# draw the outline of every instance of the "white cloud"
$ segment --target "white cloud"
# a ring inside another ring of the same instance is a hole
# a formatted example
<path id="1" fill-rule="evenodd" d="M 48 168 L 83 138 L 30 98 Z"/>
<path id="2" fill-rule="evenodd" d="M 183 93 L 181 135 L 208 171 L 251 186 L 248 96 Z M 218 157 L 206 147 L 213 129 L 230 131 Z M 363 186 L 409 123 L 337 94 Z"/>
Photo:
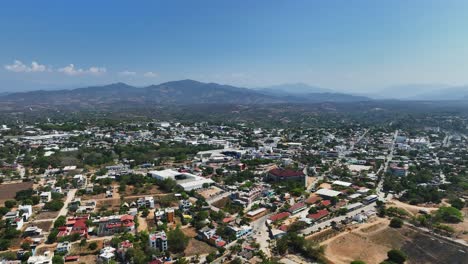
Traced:
<path id="1" fill-rule="evenodd" d="M 144 76 L 150 78 L 154 78 L 159 76 L 159 74 L 154 72 L 149 71 L 149 72 L 144 73 Z"/>
<path id="2" fill-rule="evenodd" d="M 4 66 L 5 69 L 9 71 L 16 72 L 42 72 L 50 70 L 44 65 L 37 63 L 39 62 L 33 61 L 31 62 L 31 66 L 26 65 L 20 61 L 19 60 L 15 60 L 13 64 L 7 65 Z"/>
<path id="3" fill-rule="evenodd" d="M 136 72 L 132 71 L 128 71 L 126 70 L 118 73 L 120 74 L 118 75 L 125 76 L 136 76 Z"/>
<path id="4" fill-rule="evenodd" d="M 80 75 L 88 74 L 93 75 L 99 75 L 103 74 L 107 72 L 107 69 L 103 67 L 97 67 L 93 66 L 88 69 L 77 68 L 76 69 L 74 64 L 68 64 L 70 65 L 58 69 L 58 72 L 61 72 L 67 75 L 73 76 Z"/>

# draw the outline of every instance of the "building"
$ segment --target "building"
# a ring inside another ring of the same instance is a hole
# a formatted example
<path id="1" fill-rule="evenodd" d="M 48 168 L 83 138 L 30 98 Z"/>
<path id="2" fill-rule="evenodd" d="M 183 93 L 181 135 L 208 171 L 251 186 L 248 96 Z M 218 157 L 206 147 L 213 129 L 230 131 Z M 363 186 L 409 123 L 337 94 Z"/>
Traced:
<path id="1" fill-rule="evenodd" d="M 68 253 L 70 251 L 71 247 L 71 243 L 67 241 L 63 242 L 58 243 L 56 250 L 57 253 Z"/>
<path id="2" fill-rule="evenodd" d="M 156 171 L 151 171 L 147 174 L 154 178 L 162 181 L 166 179 L 171 179 L 176 181 L 179 187 L 183 188 L 185 191 L 189 191 L 194 190 L 205 188 L 206 185 L 211 185 L 215 183 L 213 180 L 199 176 L 186 172 L 180 172 L 169 169 L 164 170 Z"/>
<path id="3" fill-rule="evenodd" d="M 197 237 L 201 240 L 205 241 L 210 244 L 217 247 L 223 247 L 226 245 L 226 241 L 223 240 L 220 236 L 216 235 L 216 229 L 207 227 L 204 227 L 198 231 Z"/>
<path id="4" fill-rule="evenodd" d="M 244 226 L 238 227 L 232 226 L 228 226 L 229 230 L 235 234 L 236 238 L 239 238 L 249 234 L 252 233 L 252 227 L 245 225 Z"/>
<path id="5" fill-rule="evenodd" d="M 129 215 L 115 215 L 107 217 L 102 217 L 93 221 L 97 226 L 97 235 L 100 236 L 112 235 L 116 233 L 125 232 L 134 232 L 135 226 L 134 220 L 134 216 Z"/>
<path id="6" fill-rule="evenodd" d="M 100 252 L 99 258 L 105 262 L 107 263 L 114 258 L 115 258 L 115 253 L 116 249 L 112 247 L 108 246 L 101 249 Z"/>
<path id="7" fill-rule="evenodd" d="M 263 192 L 264 190 L 263 186 L 257 186 L 247 191 L 240 191 L 236 192 L 231 195 L 231 199 L 240 203 L 246 206 L 249 206 L 255 201 L 263 196 Z"/>
<path id="8" fill-rule="evenodd" d="M 291 206 L 288 210 L 291 214 L 295 214 L 306 209 L 307 207 L 307 206 L 304 202 L 301 202 L 297 203 Z"/>
<path id="9" fill-rule="evenodd" d="M 329 189 L 320 189 L 315 193 L 318 195 L 323 197 L 328 198 L 336 197 L 342 194 L 341 192 Z"/>
<path id="10" fill-rule="evenodd" d="M 270 216 L 269 220 L 273 222 L 282 220 L 290 217 L 291 214 L 288 212 L 283 212 L 276 214 L 272 216 Z"/>
<path id="11" fill-rule="evenodd" d="M 373 202 L 377 201 L 378 197 L 377 195 L 370 195 L 368 196 L 363 199 L 363 203 L 365 204 L 369 204 Z"/>
<path id="12" fill-rule="evenodd" d="M 52 259 L 53 255 L 54 254 L 49 251 L 45 251 L 47 252 L 44 252 L 44 255 L 40 255 L 28 257 L 27 264 L 52 264 Z"/>
<path id="13" fill-rule="evenodd" d="M 318 221 L 324 218 L 329 214 L 328 210 L 324 209 L 322 210 L 320 210 L 315 213 L 311 214 L 308 215 L 307 218 L 312 219 L 314 221 Z"/>
<path id="14" fill-rule="evenodd" d="M 29 236 L 31 237 L 36 236 L 40 236 L 42 233 L 44 231 L 36 226 L 28 226 L 24 231 L 24 236 Z"/>
<path id="15" fill-rule="evenodd" d="M 171 208 L 167 208 L 165 209 L 166 219 L 168 223 L 174 223 L 175 221 L 175 210 Z"/>
<path id="16" fill-rule="evenodd" d="M 277 182 L 287 180 L 301 181 L 305 181 L 305 174 L 301 171 L 297 171 L 289 169 L 276 168 L 269 171 L 267 176 L 268 180 L 271 180 Z"/>
<path id="17" fill-rule="evenodd" d="M 33 212 L 32 207 L 31 205 L 20 205 L 17 209 L 23 213 L 22 216 L 24 221 L 28 221 L 29 217 L 31 216 Z"/>
<path id="18" fill-rule="evenodd" d="M 152 248 L 158 249 L 161 251 L 166 251 L 168 248 L 168 243 L 166 233 L 163 231 L 155 233 L 149 235 L 149 246 Z"/>
<path id="19" fill-rule="evenodd" d="M 152 209 L 155 207 L 154 200 L 154 198 L 150 196 L 146 196 L 148 197 L 140 198 L 137 200 L 137 204 L 138 208 L 144 207 Z"/>
<path id="20" fill-rule="evenodd" d="M 51 199 L 51 192 L 42 192 L 40 195 L 40 200 L 42 203 L 46 203 L 50 201 Z"/>
<path id="21" fill-rule="evenodd" d="M 258 219 L 258 218 L 263 216 L 267 213 L 267 209 L 265 208 L 258 208 L 260 209 L 253 210 L 246 213 L 246 216 L 251 219 L 253 220 Z"/>

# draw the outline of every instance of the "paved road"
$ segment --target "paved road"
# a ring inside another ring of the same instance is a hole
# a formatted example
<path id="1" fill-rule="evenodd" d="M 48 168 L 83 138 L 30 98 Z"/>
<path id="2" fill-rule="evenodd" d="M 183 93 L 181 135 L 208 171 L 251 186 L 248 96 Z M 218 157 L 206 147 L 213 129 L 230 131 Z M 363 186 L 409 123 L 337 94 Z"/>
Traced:
<path id="1" fill-rule="evenodd" d="M 268 218 L 270 215 L 266 215 L 252 222 L 252 228 L 254 233 L 253 237 L 257 239 L 257 243 L 259 243 L 260 247 L 260 249 L 267 255 L 265 256 L 271 257 L 271 251 L 270 253 L 269 242 L 266 240 L 269 240 L 269 233 L 267 225 L 266 227 L 266 222 Z"/>
<path id="2" fill-rule="evenodd" d="M 385 163 L 383 169 L 383 174 L 385 174 L 386 173 L 390 162 L 393 158 L 394 149 L 395 145 L 396 139 L 398 136 L 398 130 L 396 130 L 394 134 L 394 135 L 391 147 L 390 148 L 389 154 L 387 155 Z M 385 201 L 389 199 L 389 196 L 385 197 L 385 194 L 382 190 L 384 181 L 384 177 L 383 175 L 377 185 L 376 192 L 376 193 L 379 197 L 379 200 Z"/>

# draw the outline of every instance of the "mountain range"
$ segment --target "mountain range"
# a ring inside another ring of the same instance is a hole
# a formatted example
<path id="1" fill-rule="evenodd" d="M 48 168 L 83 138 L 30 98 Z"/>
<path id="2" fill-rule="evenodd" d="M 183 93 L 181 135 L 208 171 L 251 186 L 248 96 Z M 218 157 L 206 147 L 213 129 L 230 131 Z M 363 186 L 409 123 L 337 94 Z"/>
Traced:
<path id="1" fill-rule="evenodd" d="M 328 92 L 322 92 L 328 90 L 312 90 L 305 87 L 295 86 L 295 92 L 286 92 L 287 87 L 278 88 L 270 88 L 268 93 L 263 89 L 251 89 L 213 83 L 205 83 L 192 80 L 181 80 L 143 87 L 136 87 L 123 83 L 117 83 L 101 86 L 96 86 L 66 90 L 43 90 L 5 94 L 0 97 L 0 102 L 26 106 L 31 105 L 53 105 L 95 106 L 105 104 L 119 104 L 123 103 L 134 104 L 159 104 L 163 105 L 176 104 L 251 104 L 329 102 L 345 102 L 368 101 L 368 97 Z"/>

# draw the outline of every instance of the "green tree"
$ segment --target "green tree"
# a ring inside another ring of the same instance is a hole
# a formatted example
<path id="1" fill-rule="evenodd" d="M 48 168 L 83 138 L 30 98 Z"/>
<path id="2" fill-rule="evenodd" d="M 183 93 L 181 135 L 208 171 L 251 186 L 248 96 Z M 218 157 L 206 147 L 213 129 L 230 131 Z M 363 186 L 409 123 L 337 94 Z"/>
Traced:
<path id="1" fill-rule="evenodd" d="M 454 207 L 441 206 L 437 211 L 435 215 L 435 218 L 441 221 L 442 221 L 450 223 L 457 223 L 463 221 L 463 216 L 461 212 L 461 211 Z"/>
<path id="2" fill-rule="evenodd" d="M 90 250 L 96 250 L 98 246 L 96 242 L 91 242 L 88 247 Z"/>
<path id="3" fill-rule="evenodd" d="M 403 252 L 401 250 L 395 249 L 393 249 L 387 252 L 388 260 L 389 260 L 395 263 L 399 264 L 403 264 L 407 259 L 407 255 Z"/>
<path id="4" fill-rule="evenodd" d="M 351 264 L 366 264 L 364 261 L 360 260 L 355 260 L 351 262 L 349 263 Z"/>
<path id="5" fill-rule="evenodd" d="M 391 219 L 389 226 L 395 228 L 401 228 L 403 225 L 403 220 L 399 218 L 395 217 Z"/>
<path id="6" fill-rule="evenodd" d="M 14 200 L 7 200 L 4 202 L 5 206 L 5 207 L 10 208 L 10 209 L 14 207 L 15 205 L 16 207 L 17 202 Z"/>
<path id="7" fill-rule="evenodd" d="M 189 242 L 189 237 L 188 237 L 181 231 L 179 227 L 175 228 L 177 229 L 171 230 L 169 231 L 167 235 L 168 241 L 168 246 L 170 251 L 176 253 L 180 253 L 184 251 L 187 246 Z"/>
<path id="8" fill-rule="evenodd" d="M 54 223 L 54 228 L 58 228 L 59 227 L 65 226 L 66 222 L 66 217 L 64 216 L 59 216 Z"/>
<path id="9" fill-rule="evenodd" d="M 52 263 L 55 264 L 64 264 L 64 258 L 62 256 L 58 255 L 54 255 L 52 259 Z"/>

